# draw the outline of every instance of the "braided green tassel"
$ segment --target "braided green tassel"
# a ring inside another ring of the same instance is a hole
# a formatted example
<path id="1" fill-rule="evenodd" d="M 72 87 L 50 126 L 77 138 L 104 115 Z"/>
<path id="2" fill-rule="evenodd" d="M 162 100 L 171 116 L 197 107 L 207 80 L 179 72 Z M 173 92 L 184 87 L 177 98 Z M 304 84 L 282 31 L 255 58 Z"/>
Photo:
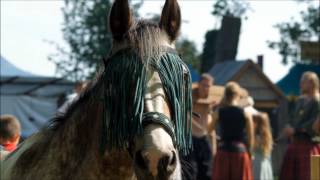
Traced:
<path id="1" fill-rule="evenodd" d="M 104 84 L 104 98 L 105 102 L 102 135 L 102 141 L 101 146 L 102 150 L 106 148 L 110 150 L 113 148 L 127 148 L 128 142 L 138 135 L 141 135 L 143 131 L 142 126 L 142 117 L 144 109 L 144 98 L 146 87 L 146 81 L 147 67 L 143 63 L 139 56 L 132 50 L 127 49 L 119 52 L 108 59 L 108 63 L 105 68 L 105 73 L 103 74 Z M 162 82 L 172 110 L 172 120 L 175 126 L 177 142 L 177 148 L 186 154 L 192 146 L 191 125 L 191 114 L 192 104 L 191 95 L 192 91 L 191 86 L 191 77 L 187 67 L 176 53 L 166 53 L 158 60 L 150 60 L 149 65 L 158 72 Z"/>
<path id="2" fill-rule="evenodd" d="M 192 125 L 191 121 L 192 115 L 192 84 L 190 73 L 188 68 L 176 53 L 166 53 L 161 57 L 159 61 L 151 63 L 152 65 L 159 74 L 165 91 L 170 103 L 170 107 L 173 113 L 171 116 L 175 124 L 175 129 L 177 141 L 177 146 L 184 154 L 188 154 L 188 150 L 192 148 Z"/>

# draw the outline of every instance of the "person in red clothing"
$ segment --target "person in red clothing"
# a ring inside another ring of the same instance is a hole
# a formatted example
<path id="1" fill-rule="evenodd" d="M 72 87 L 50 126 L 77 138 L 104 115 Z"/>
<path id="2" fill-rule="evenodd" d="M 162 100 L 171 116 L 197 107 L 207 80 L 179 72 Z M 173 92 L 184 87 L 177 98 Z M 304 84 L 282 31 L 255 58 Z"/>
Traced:
<path id="1" fill-rule="evenodd" d="M 284 158 L 279 179 L 295 179 L 299 180 L 310 179 L 311 174 L 310 171 L 310 160 L 312 155 L 320 155 L 320 138 L 318 121 L 320 110 L 320 106 L 319 79 L 316 73 L 312 72 L 305 72 L 302 76 L 300 83 L 301 95 L 296 103 L 296 106 L 292 115 L 287 125 L 283 131 L 286 136 L 293 142 L 289 145 Z"/>
<path id="2" fill-rule="evenodd" d="M 11 115 L 1 115 L 0 118 L 0 142 L 1 150 L 0 148 L 1 153 L 0 155 L 0 159 L 1 159 L 5 158 L 3 156 L 9 152 L 11 152 L 15 150 L 17 145 L 18 144 L 20 139 L 21 131 L 20 123 L 17 118 Z"/>
<path id="3" fill-rule="evenodd" d="M 251 114 L 244 110 L 241 106 L 240 100 L 247 95 L 246 91 L 235 82 L 229 82 L 226 86 L 222 102 L 219 106 L 218 110 L 213 113 L 211 124 L 207 127 L 209 132 L 214 130 L 219 123 L 220 127 L 221 140 L 218 146 L 218 150 L 213 163 L 212 180 L 253 180 L 253 175 L 251 158 L 251 154 L 254 143 L 254 133 L 253 122 Z"/>

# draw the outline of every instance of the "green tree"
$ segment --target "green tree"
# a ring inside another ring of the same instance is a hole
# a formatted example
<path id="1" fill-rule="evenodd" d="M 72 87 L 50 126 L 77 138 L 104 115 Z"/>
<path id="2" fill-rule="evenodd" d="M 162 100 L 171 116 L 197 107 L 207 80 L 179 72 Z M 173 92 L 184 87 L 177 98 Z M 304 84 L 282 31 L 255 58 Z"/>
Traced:
<path id="1" fill-rule="evenodd" d="M 316 41 L 320 42 L 320 9 L 319 0 L 317 5 L 313 2 L 307 1 L 303 1 L 299 0 L 300 3 L 308 3 L 308 8 L 305 10 L 300 12 L 300 19 L 296 19 L 292 18 L 290 22 L 284 22 L 276 24 L 275 26 L 279 31 L 281 37 L 279 41 L 268 41 L 269 48 L 277 50 L 282 57 L 282 64 L 286 64 L 289 62 L 298 63 L 296 62 L 301 62 L 300 53 L 300 41 Z"/>
<path id="2" fill-rule="evenodd" d="M 62 10 L 64 17 L 64 21 L 62 30 L 64 39 L 67 43 L 68 47 L 66 48 L 54 43 L 57 48 L 57 53 L 49 55 L 48 59 L 56 64 L 56 73 L 71 80 L 81 80 L 92 77 L 97 71 L 98 67 L 102 62 L 102 58 L 107 55 L 111 47 L 112 42 L 111 41 L 112 38 L 108 26 L 108 15 L 112 5 L 110 0 L 65 0 L 65 6 Z M 133 5 L 134 9 L 134 15 L 138 15 L 138 9 L 142 4 L 142 0 Z"/>
<path id="3" fill-rule="evenodd" d="M 246 15 L 247 10 L 251 8 L 250 7 L 249 3 L 243 0 L 216 0 L 213 6 L 214 11 L 213 9 L 212 15 L 216 16 L 217 17 L 229 16 L 236 17 L 242 17 L 246 18 L 245 13 Z"/>
<path id="4" fill-rule="evenodd" d="M 200 57 L 199 53 L 196 48 L 196 46 L 194 42 L 189 40 L 185 38 L 182 38 L 176 42 L 176 46 L 178 53 L 182 56 L 182 60 L 189 65 L 191 65 L 195 70 L 199 72 L 200 66 Z"/>

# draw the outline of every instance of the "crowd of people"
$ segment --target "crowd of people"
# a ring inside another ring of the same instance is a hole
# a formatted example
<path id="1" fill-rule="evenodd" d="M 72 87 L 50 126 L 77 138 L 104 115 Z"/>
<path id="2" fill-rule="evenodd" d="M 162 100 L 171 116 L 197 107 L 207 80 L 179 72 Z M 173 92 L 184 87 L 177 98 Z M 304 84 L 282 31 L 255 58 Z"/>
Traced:
<path id="1" fill-rule="evenodd" d="M 198 87 L 193 90 L 193 111 L 200 115 L 193 118 L 193 151 L 187 156 L 182 158 L 189 164 L 189 175 L 188 179 L 197 180 L 210 179 L 214 180 L 227 179 L 237 179 L 248 180 L 253 179 L 270 180 L 274 179 L 274 175 L 271 160 L 272 149 L 274 145 L 271 127 L 269 117 L 267 113 L 258 111 L 254 107 L 254 102 L 248 91 L 243 88 L 236 82 L 230 82 L 226 84 L 223 97 L 220 103 L 210 100 L 210 88 L 214 82 L 214 78 L 207 74 L 203 74 L 199 80 Z M 306 72 L 302 75 L 300 85 L 301 93 L 292 116 L 289 116 L 288 125 L 282 130 L 289 142 L 289 145 L 284 157 L 280 174 L 278 179 L 310 179 L 310 163 L 311 155 L 320 155 L 320 108 L 319 79 L 315 73 L 311 72 Z"/>
<path id="2" fill-rule="evenodd" d="M 210 97 L 210 89 L 214 83 L 214 78 L 207 74 L 202 74 L 197 87 L 193 91 L 193 111 L 195 115 L 192 121 L 193 149 L 191 153 L 183 157 L 183 161 L 187 162 L 188 167 L 184 167 L 188 172 L 188 179 L 193 180 L 221 180 L 236 179 L 249 180 L 253 179 L 270 180 L 274 179 L 274 175 L 271 160 L 272 149 L 274 144 L 269 117 L 267 113 L 259 111 L 254 108 L 254 101 L 250 94 L 236 82 L 230 82 L 226 84 L 223 97 L 219 103 Z M 311 155 L 320 155 L 320 107 L 319 78 L 314 72 L 306 72 L 302 75 L 300 85 L 301 93 L 293 113 L 283 131 L 283 133 L 290 142 L 284 157 L 280 174 L 278 179 L 310 179 L 310 161 Z M 2 159 L 15 149 L 20 139 L 21 129 L 19 121 L 13 115 L 1 115 L 0 120 L 0 159 Z M 86 83 L 77 83 L 74 93 L 68 99 L 58 110 L 59 113 L 64 113 L 69 105 L 78 98 L 79 93 L 85 89 Z"/>

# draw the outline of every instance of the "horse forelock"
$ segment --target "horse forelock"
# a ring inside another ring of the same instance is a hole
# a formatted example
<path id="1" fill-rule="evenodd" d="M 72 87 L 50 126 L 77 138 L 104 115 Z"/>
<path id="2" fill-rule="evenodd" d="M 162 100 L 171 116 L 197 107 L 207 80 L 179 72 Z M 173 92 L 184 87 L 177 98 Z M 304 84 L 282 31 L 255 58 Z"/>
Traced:
<path id="1" fill-rule="evenodd" d="M 134 21 L 134 22 L 128 32 L 124 35 L 122 41 L 113 41 L 113 48 L 111 51 L 113 53 L 125 48 L 131 48 L 136 50 L 140 59 L 146 63 L 151 59 L 159 59 L 162 54 L 164 53 L 163 48 L 166 46 L 170 46 L 168 37 L 166 33 L 160 29 L 159 25 L 153 21 L 149 20 L 142 19 Z"/>

